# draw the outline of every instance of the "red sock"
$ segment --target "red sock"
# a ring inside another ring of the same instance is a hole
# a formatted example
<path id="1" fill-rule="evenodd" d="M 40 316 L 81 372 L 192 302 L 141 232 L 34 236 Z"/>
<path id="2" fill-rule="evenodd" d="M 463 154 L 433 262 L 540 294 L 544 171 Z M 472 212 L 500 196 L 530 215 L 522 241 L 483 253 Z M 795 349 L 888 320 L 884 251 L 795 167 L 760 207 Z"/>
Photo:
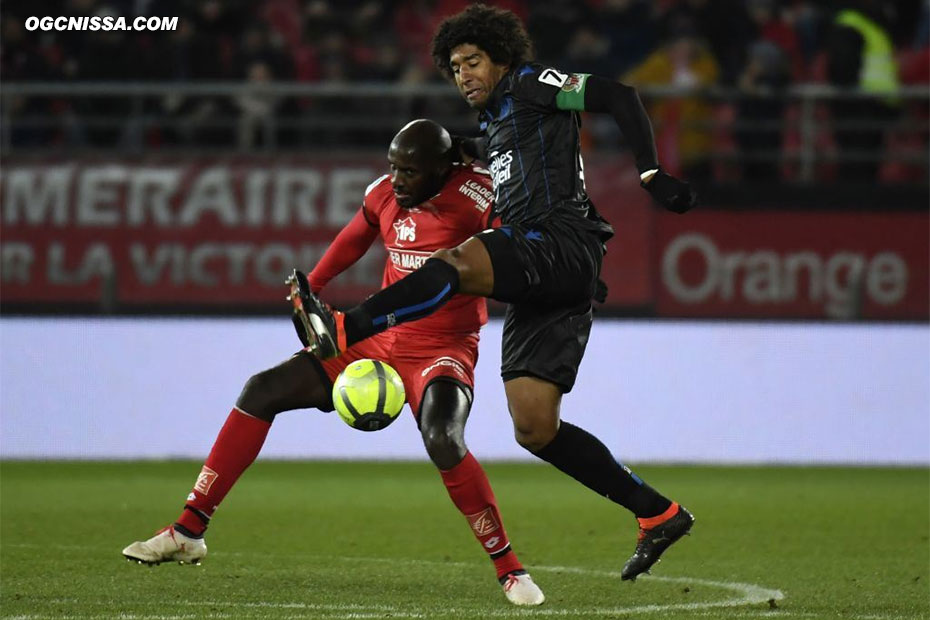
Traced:
<path id="1" fill-rule="evenodd" d="M 498 578 L 523 567 L 512 550 L 502 522 L 496 500 L 484 470 L 469 451 L 459 464 L 447 471 L 440 470 L 441 477 L 453 502 L 466 518 L 474 534 L 494 563 Z"/>
<path id="2" fill-rule="evenodd" d="M 241 475 L 252 463 L 260 452 L 272 423 L 251 416 L 234 407 L 220 432 L 187 500 L 185 508 L 176 523 L 198 536 L 202 534 L 210 518 L 223 499 Z"/>

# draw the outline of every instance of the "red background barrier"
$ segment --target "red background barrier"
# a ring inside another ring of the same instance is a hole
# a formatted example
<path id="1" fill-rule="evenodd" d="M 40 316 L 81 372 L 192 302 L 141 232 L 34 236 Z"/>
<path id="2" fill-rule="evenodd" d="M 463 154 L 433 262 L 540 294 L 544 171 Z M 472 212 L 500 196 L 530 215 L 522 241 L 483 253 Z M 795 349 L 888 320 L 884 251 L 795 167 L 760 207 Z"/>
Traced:
<path id="1" fill-rule="evenodd" d="M 368 155 L 329 157 L 253 157 L 114 160 L 54 162 L 5 161 L 0 179 L 0 258 L 3 306 L 30 311 L 77 308 L 96 312 L 144 311 L 273 312 L 283 308 L 283 277 L 294 267 L 310 269 L 359 205 L 366 186 L 387 170 L 384 157 Z M 679 317 L 724 317 L 922 319 L 928 317 L 928 214 L 914 211 L 860 212 L 769 209 L 762 211 L 700 209 L 681 217 L 654 209 L 628 159 L 620 156 L 599 156 L 586 163 L 586 179 L 596 207 L 618 230 L 609 244 L 602 276 L 609 286 L 608 312 Z M 379 286 L 385 253 L 377 241 L 373 250 L 326 289 L 323 296 L 337 305 L 357 302 Z"/>
<path id="2" fill-rule="evenodd" d="M 369 156 L 338 159 L 202 159 L 178 161 L 155 160 L 28 164 L 7 163 L 2 174 L 2 270 L 4 303 L 95 303 L 107 298 L 119 305 L 222 305 L 269 306 L 284 294 L 283 277 L 294 267 L 311 268 L 332 239 L 358 208 L 366 186 L 386 171 L 385 159 Z M 647 267 L 648 198 L 643 191 L 627 192 L 636 175 L 632 167 L 617 175 L 620 165 L 614 158 L 591 166 L 592 193 L 606 216 L 623 230 L 623 243 L 612 243 L 611 256 L 617 266 L 606 274 L 615 304 L 644 305 L 651 298 L 651 280 Z M 384 255 L 377 241 L 374 250 L 326 289 L 327 297 L 340 304 L 361 299 L 379 286 Z"/>
<path id="3" fill-rule="evenodd" d="M 657 217 L 655 267 L 658 314 L 666 316 L 717 317 L 920 319 L 928 316 L 928 213 L 899 212 L 895 213 L 766 210 L 762 211 L 696 211 L 683 218 L 663 213 Z"/>

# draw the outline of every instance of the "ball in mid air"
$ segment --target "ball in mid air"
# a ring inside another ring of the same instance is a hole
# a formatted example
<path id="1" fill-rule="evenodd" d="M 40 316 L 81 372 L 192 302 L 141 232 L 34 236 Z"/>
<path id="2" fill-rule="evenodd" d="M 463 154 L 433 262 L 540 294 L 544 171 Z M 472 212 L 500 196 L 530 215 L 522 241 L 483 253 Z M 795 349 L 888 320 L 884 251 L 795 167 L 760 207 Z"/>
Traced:
<path id="1" fill-rule="evenodd" d="M 340 373 L 333 385 L 332 398 L 335 409 L 344 422 L 353 428 L 365 431 L 374 431 L 383 429 L 396 419 L 405 402 L 405 391 L 402 380 L 395 369 L 381 360 L 363 359 L 351 363 Z"/>

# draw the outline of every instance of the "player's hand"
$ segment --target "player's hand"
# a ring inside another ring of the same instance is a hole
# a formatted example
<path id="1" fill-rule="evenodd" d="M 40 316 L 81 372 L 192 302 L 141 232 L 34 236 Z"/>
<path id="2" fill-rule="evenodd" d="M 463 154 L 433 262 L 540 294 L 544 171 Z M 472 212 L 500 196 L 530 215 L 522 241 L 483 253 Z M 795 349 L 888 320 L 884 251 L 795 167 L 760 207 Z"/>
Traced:
<path id="1" fill-rule="evenodd" d="M 453 135 L 452 138 L 452 162 L 457 163 L 470 164 L 474 161 L 475 157 L 468 153 L 468 148 L 465 142 L 466 138 L 461 136 Z"/>
<path id="2" fill-rule="evenodd" d="M 687 212 L 695 206 L 697 201 L 696 194 L 688 183 L 680 180 L 660 170 L 653 175 L 649 181 L 642 184 L 645 189 L 651 194 L 654 200 L 670 211 L 681 214 Z"/>

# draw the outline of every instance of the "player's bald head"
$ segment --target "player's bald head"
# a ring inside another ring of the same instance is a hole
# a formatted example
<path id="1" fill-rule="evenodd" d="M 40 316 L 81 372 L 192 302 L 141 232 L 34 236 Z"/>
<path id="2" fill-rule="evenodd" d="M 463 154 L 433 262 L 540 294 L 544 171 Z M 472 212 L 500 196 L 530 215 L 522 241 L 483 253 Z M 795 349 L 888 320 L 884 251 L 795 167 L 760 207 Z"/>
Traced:
<path id="1" fill-rule="evenodd" d="M 453 165 L 453 151 L 451 136 L 441 125 L 426 119 L 419 119 L 410 122 L 399 131 L 391 142 L 388 154 L 388 159 L 391 166 L 392 183 L 397 203 L 404 208 L 409 208 L 427 200 L 439 192 L 449 175 Z"/>
<path id="2" fill-rule="evenodd" d="M 437 123 L 427 119 L 418 119 L 408 123 L 397 133 L 391 143 L 390 150 L 402 153 L 420 162 L 449 162 L 452 148 L 452 140 L 447 130 Z"/>

